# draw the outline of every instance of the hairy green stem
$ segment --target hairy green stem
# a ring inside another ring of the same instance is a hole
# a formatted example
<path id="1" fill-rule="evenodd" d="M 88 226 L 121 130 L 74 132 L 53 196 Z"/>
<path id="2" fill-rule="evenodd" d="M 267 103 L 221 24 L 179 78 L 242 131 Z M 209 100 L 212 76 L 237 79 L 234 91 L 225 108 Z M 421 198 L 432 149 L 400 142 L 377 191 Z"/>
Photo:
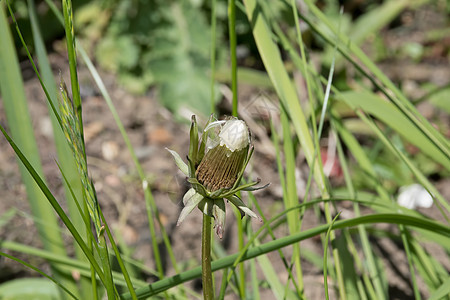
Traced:
<path id="1" fill-rule="evenodd" d="M 211 217 L 204 214 L 203 215 L 202 242 L 202 273 L 203 295 L 205 300 L 214 300 L 214 293 L 212 283 L 211 258 Z"/>
<path id="2" fill-rule="evenodd" d="M 236 12 L 235 1 L 229 0 L 228 3 L 228 20 L 229 30 L 230 52 L 231 67 L 232 77 L 232 91 L 233 95 L 232 104 L 232 115 L 237 117 L 238 113 L 237 87 L 237 61 L 236 46 L 237 46 L 235 22 L 236 22 Z"/>

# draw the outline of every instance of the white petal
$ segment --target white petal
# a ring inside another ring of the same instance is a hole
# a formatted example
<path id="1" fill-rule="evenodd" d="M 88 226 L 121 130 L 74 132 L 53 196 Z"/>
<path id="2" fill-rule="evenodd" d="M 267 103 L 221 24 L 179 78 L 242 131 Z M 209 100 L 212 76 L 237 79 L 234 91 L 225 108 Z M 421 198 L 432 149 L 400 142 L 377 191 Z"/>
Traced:
<path id="1" fill-rule="evenodd" d="M 248 146 L 250 142 L 250 137 L 248 128 L 245 122 L 241 120 L 235 119 L 227 121 L 221 130 L 219 135 L 220 139 L 220 146 L 226 145 L 227 148 L 233 152 L 236 150 L 240 150 Z"/>

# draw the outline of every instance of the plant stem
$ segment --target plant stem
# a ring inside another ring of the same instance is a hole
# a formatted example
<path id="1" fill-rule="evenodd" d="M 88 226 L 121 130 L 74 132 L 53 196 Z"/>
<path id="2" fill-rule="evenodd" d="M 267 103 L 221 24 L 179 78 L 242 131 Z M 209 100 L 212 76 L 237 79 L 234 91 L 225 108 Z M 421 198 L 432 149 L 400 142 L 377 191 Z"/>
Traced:
<path id="1" fill-rule="evenodd" d="M 203 294 L 205 300 L 210 300 L 214 299 L 214 295 L 212 283 L 211 258 L 211 217 L 204 214 L 203 215 L 202 242 L 202 274 Z"/>
<path id="2" fill-rule="evenodd" d="M 237 58 L 236 47 L 237 43 L 236 36 L 236 12 L 235 1 L 229 0 L 228 3 L 228 20 L 229 30 L 230 50 L 230 54 L 232 78 L 232 91 L 233 95 L 232 102 L 232 115 L 237 117 L 238 113 L 237 85 Z"/>
<path id="3" fill-rule="evenodd" d="M 105 277 L 105 287 L 107 292 L 107 296 L 108 300 L 113 299 L 115 299 L 115 294 L 114 285 L 112 277 L 111 268 L 109 260 L 109 256 L 107 247 L 106 243 L 106 239 L 102 233 L 100 237 L 99 238 L 98 246 L 100 259 L 102 263 L 103 270 Z"/>

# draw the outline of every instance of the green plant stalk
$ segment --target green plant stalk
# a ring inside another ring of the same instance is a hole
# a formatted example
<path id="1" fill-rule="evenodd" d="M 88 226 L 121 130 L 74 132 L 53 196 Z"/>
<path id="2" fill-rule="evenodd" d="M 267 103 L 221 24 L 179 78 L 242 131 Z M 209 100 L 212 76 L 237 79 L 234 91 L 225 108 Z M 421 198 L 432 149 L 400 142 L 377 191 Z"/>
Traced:
<path id="1" fill-rule="evenodd" d="M 234 117 L 238 117 L 238 90 L 237 67 L 237 58 L 236 49 L 237 45 L 236 30 L 236 5 L 234 0 L 228 0 L 228 19 L 229 35 L 230 49 L 231 71 L 231 77 L 232 101 L 232 114 Z M 245 271 L 244 266 L 242 263 L 239 267 L 239 271 L 240 277 L 237 282 L 239 290 L 240 298 L 243 299 L 245 298 Z M 236 217 L 238 228 L 238 234 L 239 248 L 243 243 L 242 220 L 240 217 L 240 213 L 233 207 L 234 212 Z"/>
<path id="2" fill-rule="evenodd" d="M 145 200 L 146 206 L 147 217 L 149 221 L 149 228 L 152 241 L 152 247 L 155 263 L 156 268 L 158 272 L 158 275 L 160 280 L 164 278 L 164 269 L 163 269 L 161 257 L 158 245 L 158 240 L 156 234 L 156 230 L 154 222 L 154 215 L 157 211 L 156 205 L 154 203 L 154 199 L 148 188 L 144 187 Z M 160 227 L 163 228 L 162 223 Z M 146 180 L 144 182 L 148 184 Z M 168 295 L 165 296 L 168 297 Z"/>
<path id="3" fill-rule="evenodd" d="M 237 64 L 236 47 L 237 43 L 236 38 L 236 24 L 235 26 L 236 18 L 236 6 L 234 0 L 228 0 L 228 17 L 229 27 L 230 57 L 231 61 L 232 81 L 232 92 L 233 96 L 232 103 L 232 115 L 236 117 L 238 116 L 237 79 Z"/>
<path id="4" fill-rule="evenodd" d="M 100 216 L 105 227 L 105 231 L 107 235 L 109 240 L 111 241 L 111 245 L 114 251 L 118 263 L 128 288 L 133 300 L 137 300 L 137 297 L 134 290 L 132 282 L 127 269 L 122 259 L 118 248 L 115 242 L 111 232 L 104 216 L 101 210 L 100 211 Z"/>
<path id="5" fill-rule="evenodd" d="M 82 159 L 87 163 L 84 139 L 84 136 L 80 90 L 77 72 L 77 63 L 73 21 L 73 13 L 71 0 L 62 0 L 62 7 L 64 18 L 64 24 L 66 36 L 67 51 L 68 55 L 71 82 L 73 103 L 77 120 L 79 124 L 78 129 L 79 130 L 78 137 L 81 141 L 81 149 L 77 149 L 81 152 Z M 109 262 L 109 256 L 105 238 L 98 227 L 96 225 L 96 232 L 98 239 L 98 247 L 100 259 L 103 267 L 104 283 L 107 293 L 108 299 L 115 299 L 115 288 L 112 277 L 111 266 Z M 91 215 L 92 220 L 97 220 L 99 223 L 99 215 Z M 94 213 L 98 213 L 100 209 L 97 201 L 95 201 L 96 209 Z M 86 189 L 84 196 L 91 195 L 92 191 L 87 191 Z M 93 192 L 96 192 L 91 181 L 91 183 Z M 85 210 L 85 216 L 90 212 Z M 87 198 L 83 196 L 86 204 Z M 77 154 L 74 150 L 75 157 Z M 85 175 L 87 177 L 87 169 Z"/>
<path id="6" fill-rule="evenodd" d="M 250 263 L 251 282 L 252 288 L 252 292 L 251 299 L 261 299 L 261 297 L 259 291 L 259 286 L 258 273 L 256 267 L 256 262 L 253 260 L 251 260 Z"/>
<path id="7" fill-rule="evenodd" d="M 243 234 L 244 232 L 243 228 L 243 224 L 239 210 L 234 206 L 233 205 L 233 210 L 236 220 L 237 224 L 238 246 L 238 250 L 242 250 L 244 246 L 244 238 Z M 238 281 L 236 283 L 238 287 L 240 300 L 241 299 L 245 299 L 246 291 L 245 285 L 246 281 L 245 267 L 243 263 L 240 264 L 239 265 L 239 276 L 237 276 Z"/>
<path id="8" fill-rule="evenodd" d="M 82 139 L 84 140 L 82 116 L 82 111 L 80 91 L 79 82 L 78 84 L 77 65 L 76 51 L 75 40 L 73 23 L 73 19 L 72 0 L 62 0 L 62 7 L 64 19 L 64 24 L 68 57 L 72 92 L 72 99 L 74 104 L 75 110 L 78 120 Z M 84 147 L 82 150 L 85 156 L 86 155 Z M 81 146 L 85 147 L 84 141 Z"/>
<path id="9" fill-rule="evenodd" d="M 99 239 L 98 243 L 99 253 L 100 259 L 103 267 L 103 271 L 105 276 L 105 287 L 107 292 L 107 296 L 109 300 L 112 300 L 116 298 L 115 295 L 115 289 L 112 276 L 110 263 L 109 260 L 109 255 L 106 243 L 106 239 L 103 232 L 100 236 Z M 115 241 L 111 241 L 112 244 Z"/>
<path id="10" fill-rule="evenodd" d="M 14 44 L 9 28 L 9 24 L 6 20 L 4 1 L 0 5 L 0 42 L 2 46 L 0 48 L 0 88 L 4 105 L 5 112 L 12 135 L 21 149 L 29 156 L 30 162 L 41 177 L 43 173 L 35 139 L 30 121 L 29 113 L 27 108 L 23 82 L 20 72 L 18 60 L 13 46 Z M 67 255 L 63 245 L 64 243 L 58 230 L 59 226 L 54 212 L 49 204 L 46 200 L 44 195 L 18 158 L 18 163 L 22 178 L 25 185 L 31 209 L 35 218 L 43 221 L 39 223 L 35 222 L 41 240 L 45 249 L 63 255 Z M 76 293 L 76 288 L 73 284 L 72 280 L 61 275 L 58 275 L 57 266 L 52 264 L 52 270 L 57 278 L 72 291 Z M 17 30 L 17 23 L 15 22 Z"/>
<path id="11" fill-rule="evenodd" d="M 228 284 L 228 280 L 227 280 L 229 268 L 225 268 L 223 272 L 222 277 L 221 285 L 218 299 L 221 300 L 223 300 L 225 296 L 226 291 Z"/>
<path id="12" fill-rule="evenodd" d="M 91 228 L 89 214 L 87 213 L 88 209 L 86 201 L 83 201 L 83 207 L 84 213 L 82 212 L 80 207 L 80 213 L 82 213 L 82 216 L 84 220 L 87 239 L 87 246 L 91 254 L 92 253 L 93 255 L 93 244 L 95 240 L 92 233 Z M 96 276 L 96 272 L 92 264 L 90 264 L 91 278 L 91 288 L 93 299 L 97 300 L 98 298 L 97 281 Z M 64 173 L 62 173 L 63 175 L 64 177 Z"/>
<path id="13" fill-rule="evenodd" d="M 82 218 L 83 224 L 85 228 L 86 237 L 87 241 L 87 248 L 89 249 L 89 253 L 93 253 L 93 244 L 94 238 L 90 227 L 91 225 L 89 215 L 85 213 L 88 209 L 86 201 L 83 201 L 83 208 L 81 208 L 80 204 L 76 197 L 71 185 L 69 183 L 65 173 L 60 164 L 56 162 L 58 166 L 62 176 L 64 180 L 65 185 L 68 187 L 70 194 L 77 209 Z M 95 273 L 95 270 L 92 264 L 90 264 L 90 275 L 91 283 L 90 287 L 82 292 L 86 293 L 90 289 L 93 294 L 85 296 L 89 299 L 91 295 L 94 300 L 98 300 L 97 281 Z M 86 256 L 85 255 L 83 261 L 87 261 Z M 84 196 L 84 190 L 82 190 L 83 198 Z M 79 174 L 78 172 L 75 173 Z"/>
<path id="14" fill-rule="evenodd" d="M 388 213 L 386 214 L 376 214 L 363 216 L 355 218 L 336 221 L 332 228 L 333 230 L 346 228 L 366 224 L 382 223 L 397 224 L 402 224 L 422 229 L 442 235 L 443 238 L 450 238 L 450 227 L 424 218 L 406 215 Z M 310 238 L 326 232 L 330 226 L 329 224 L 324 224 L 316 227 L 263 244 L 257 247 L 251 248 L 242 253 L 237 253 L 215 261 L 211 263 L 211 271 L 215 271 L 232 266 L 235 261 L 238 257 L 240 262 L 251 259 L 256 257 Z M 144 288 L 137 289 L 136 293 L 139 299 L 155 295 L 164 291 L 181 283 L 200 277 L 202 272 L 200 266 L 193 269 L 159 281 L 152 284 Z M 269 227 L 271 223 L 286 214 L 288 212 L 283 212 L 273 218 L 261 227 L 255 235 L 257 235 Z M 122 294 L 123 299 L 130 299 L 130 294 Z M 308 205 L 319 203 L 316 201 L 312 201 Z M 300 209 L 303 205 L 299 205 L 294 209 Z M 319 200 L 322 201 L 330 201 L 328 200 Z"/>
<path id="15" fill-rule="evenodd" d="M 285 158 L 285 164 L 286 172 L 285 179 L 284 195 L 283 199 L 285 204 L 285 208 L 288 209 L 298 205 L 298 202 L 295 173 L 295 158 L 293 141 L 292 141 L 290 129 L 290 124 L 285 110 L 283 106 L 280 107 L 281 116 L 281 120 L 283 131 L 283 143 Z M 298 243 L 293 245 L 293 251 L 292 258 L 293 260 L 297 278 L 297 283 L 302 294 L 304 289 L 303 280 L 303 276 L 300 258 L 300 246 Z M 286 215 L 290 234 L 293 234 L 299 231 L 301 226 L 300 223 L 301 216 L 299 215 L 299 211 L 292 211 Z M 278 172 L 284 172 L 281 168 Z"/>
<path id="16" fill-rule="evenodd" d="M 330 70 L 325 92 L 318 132 L 317 131 L 315 126 L 313 126 L 313 134 L 315 145 L 315 154 L 314 159 L 318 160 L 320 174 L 326 184 L 326 178 L 323 171 L 323 165 L 321 157 L 319 154 L 320 148 L 319 141 L 321 137 L 325 113 L 327 110 L 330 89 L 332 85 L 332 77 L 334 70 L 335 59 L 336 53 L 337 45 L 335 43 L 333 53 L 333 61 Z M 339 292 L 340 298 L 345 300 L 347 296 L 343 273 L 341 263 L 341 255 L 338 249 L 333 248 L 333 255 Z M 325 214 L 327 222 L 331 222 L 331 214 L 328 201 L 324 205 Z M 314 114 L 314 109 L 312 101 L 313 94 L 309 94 L 310 98 L 312 124 L 316 124 Z M 303 49 L 302 59 L 304 68 L 307 71 L 306 57 Z M 332 245 L 335 240 L 335 232 L 331 230 L 330 235 Z M 298 24 L 298 18 L 296 9 L 293 8 L 297 24 Z M 305 72 L 307 81 L 308 84 L 309 72 Z M 299 24 L 297 26 L 298 33 L 301 40 L 301 36 L 299 30 Z M 338 33 L 340 31 L 340 23 L 341 19 L 339 19 Z M 301 43 L 301 50 L 303 47 L 303 43 Z M 312 169 L 313 173 L 316 169 Z M 311 93 L 311 92 L 308 88 L 308 92 Z M 342 8 L 341 10 L 341 17 L 342 15 Z M 309 83 L 308 87 L 310 87 Z"/>
<path id="17" fill-rule="evenodd" d="M 416 259 L 416 266 L 420 264 L 423 266 L 424 272 L 427 275 L 421 277 L 427 277 L 431 283 L 431 290 L 437 289 L 442 282 L 437 273 L 445 274 L 447 272 L 443 269 L 439 270 L 441 271 L 436 270 L 432 262 L 429 258 L 429 256 L 420 245 L 419 246 L 416 240 L 409 240 L 410 244 L 411 251 L 413 252 Z"/>
<path id="18" fill-rule="evenodd" d="M 211 92 L 211 114 L 215 114 L 215 76 L 214 76 L 216 72 L 216 33 L 217 35 L 216 28 L 217 19 L 216 16 L 216 1 L 218 0 L 212 0 L 211 3 L 211 51 L 210 55 L 211 65 L 211 88 L 210 86 Z"/>
<path id="19" fill-rule="evenodd" d="M 337 219 L 339 217 L 340 213 L 338 213 L 329 226 L 329 227 L 326 234 L 325 241 L 324 249 L 323 262 L 324 283 L 325 294 L 325 298 L 328 300 L 329 299 L 328 290 L 328 283 L 327 268 L 328 270 L 327 263 L 327 256 L 328 244 L 333 225 Z"/>
<path id="20" fill-rule="evenodd" d="M 421 300 L 421 297 L 419 289 L 417 283 L 414 265 L 413 264 L 412 254 L 411 253 L 409 240 L 411 237 L 408 232 L 407 228 L 403 225 L 400 225 L 399 228 L 400 228 L 402 241 L 405 248 L 405 250 L 407 257 L 409 269 L 410 271 L 411 281 L 413 288 L 414 294 L 414 298 L 417 300 Z"/>
<path id="21" fill-rule="evenodd" d="M 375 292 L 368 276 L 367 272 L 365 272 L 363 264 L 359 256 L 358 250 L 355 244 L 352 239 L 352 237 L 349 230 L 344 230 L 343 233 L 345 237 L 349 251 L 352 255 L 357 269 L 358 269 L 361 274 L 362 280 L 358 277 L 352 279 L 356 282 L 356 286 L 359 293 L 359 297 L 363 300 L 367 300 L 367 293 L 370 295 L 370 299 L 377 299 Z M 364 285 L 366 285 L 367 292 L 366 294 L 366 290 Z"/>
<path id="22" fill-rule="evenodd" d="M 358 226 L 358 230 L 361 242 L 363 246 L 363 251 L 367 261 L 368 268 L 369 274 L 375 283 L 376 293 L 376 297 L 375 296 L 375 291 L 371 282 L 367 279 L 366 272 L 363 272 L 363 277 L 367 290 L 371 293 L 371 297 L 374 298 L 382 299 L 385 298 L 381 282 L 377 276 L 378 272 L 370 245 L 367 233 L 365 227 L 360 225 Z M 337 134 L 336 135 L 336 140 L 338 156 L 340 161 L 344 176 L 345 182 L 351 198 L 354 199 L 356 198 L 355 192 L 347 162 L 345 158 L 344 153 L 341 142 Z M 360 210 L 359 205 L 356 201 L 353 205 L 354 208 L 355 216 L 360 217 Z M 332 116 L 331 120 L 331 124 L 334 131 L 337 131 L 336 126 L 336 121 Z M 355 260 L 358 256 L 354 254 Z M 350 135 L 352 139 L 354 137 Z M 358 258 L 357 262 L 360 260 Z"/>
<path id="23" fill-rule="evenodd" d="M 270 127 L 272 135 L 272 142 L 275 148 L 277 166 L 280 179 L 280 183 L 283 188 L 283 193 L 287 195 L 286 186 L 286 182 L 284 174 L 282 161 L 281 158 L 281 153 L 279 143 L 279 138 L 277 132 L 275 128 L 272 119 L 270 122 Z M 279 255 L 283 262 L 291 280 L 294 284 L 298 296 L 301 298 L 303 291 L 298 285 L 291 271 L 291 268 L 287 262 L 282 251 L 279 249 Z M 249 197 L 253 200 L 253 204 L 257 207 L 258 213 L 262 216 L 264 224 L 268 220 L 265 218 L 261 208 L 252 193 L 249 193 Z M 273 241 L 276 239 L 270 226 L 268 231 Z M 300 217 L 304 212 L 304 208 L 302 208 L 299 213 Z M 308 187 L 306 190 L 308 191 Z M 301 226 L 301 222 L 299 225 Z"/>
<path id="24" fill-rule="evenodd" d="M 202 275 L 203 295 L 204 300 L 214 300 L 214 293 L 212 281 L 211 260 L 211 232 L 212 234 L 211 225 L 211 217 L 203 213 L 202 244 L 202 258 L 201 271 Z"/>

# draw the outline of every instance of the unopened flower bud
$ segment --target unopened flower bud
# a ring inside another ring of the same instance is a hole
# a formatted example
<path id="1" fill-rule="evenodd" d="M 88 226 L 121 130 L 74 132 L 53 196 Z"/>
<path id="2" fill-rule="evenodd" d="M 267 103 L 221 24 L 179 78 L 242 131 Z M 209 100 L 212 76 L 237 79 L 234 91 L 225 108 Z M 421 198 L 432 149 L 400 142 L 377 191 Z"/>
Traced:
<path id="1" fill-rule="evenodd" d="M 197 179 L 208 191 L 212 192 L 224 188 L 231 188 L 235 183 L 247 157 L 250 143 L 250 134 L 247 126 L 244 121 L 236 119 L 232 119 L 225 122 L 219 133 L 217 145 L 211 149 L 209 149 L 201 161 L 196 171 L 196 175 Z"/>

